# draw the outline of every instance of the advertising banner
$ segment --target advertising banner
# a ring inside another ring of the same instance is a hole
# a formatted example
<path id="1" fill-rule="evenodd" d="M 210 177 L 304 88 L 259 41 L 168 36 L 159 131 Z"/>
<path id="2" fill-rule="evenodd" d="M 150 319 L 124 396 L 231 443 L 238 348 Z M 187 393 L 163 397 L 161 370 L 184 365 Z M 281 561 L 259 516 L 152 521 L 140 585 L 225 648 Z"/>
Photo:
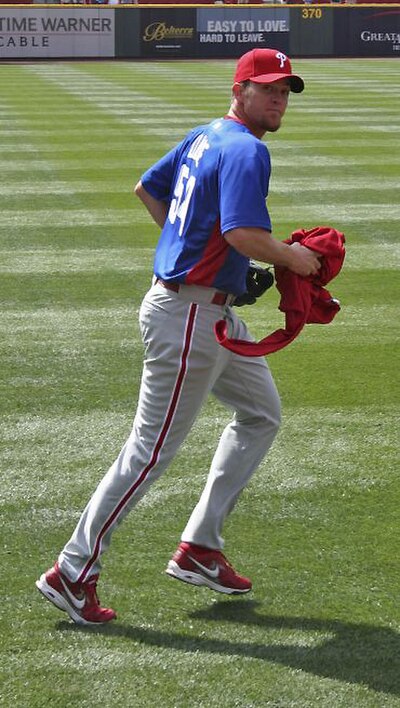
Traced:
<path id="1" fill-rule="evenodd" d="M 171 57 L 197 57 L 196 42 L 196 10 L 189 8 L 181 9 L 160 7 L 149 9 L 145 8 L 140 10 L 141 17 L 140 40 L 141 56 L 154 58 Z"/>
<path id="2" fill-rule="evenodd" d="M 356 12 L 350 10 L 345 17 L 340 18 L 341 13 L 335 13 L 335 35 L 335 54 L 339 56 L 376 57 L 392 56 L 400 58 L 400 7 L 394 8 L 371 6 L 367 8 L 358 8 Z"/>
<path id="3" fill-rule="evenodd" d="M 33 6 L 28 8 L 5 8 L 0 11 L 0 58 L 12 59 L 20 58 L 95 57 L 114 57 L 114 10 L 95 8 L 57 9 L 49 7 L 49 9 L 36 8 Z"/>
<path id="4" fill-rule="evenodd" d="M 236 57 L 255 47 L 276 47 L 287 54 L 289 50 L 290 14 L 289 8 L 265 8 L 255 9 L 210 7 L 210 8 L 197 8 L 197 39 L 199 56 L 218 57 Z"/>
<path id="5" fill-rule="evenodd" d="M 4 7 L 0 13 L 0 60 L 54 58 L 106 58 L 110 57 L 133 58 L 235 58 L 255 47 L 273 47 L 296 57 L 328 56 L 341 57 L 400 57 L 400 7 L 371 5 L 362 7 L 339 5 L 310 5 L 305 2 L 304 6 L 226 6 L 178 7 L 154 6 L 148 7 L 104 6 L 26 6 Z"/>

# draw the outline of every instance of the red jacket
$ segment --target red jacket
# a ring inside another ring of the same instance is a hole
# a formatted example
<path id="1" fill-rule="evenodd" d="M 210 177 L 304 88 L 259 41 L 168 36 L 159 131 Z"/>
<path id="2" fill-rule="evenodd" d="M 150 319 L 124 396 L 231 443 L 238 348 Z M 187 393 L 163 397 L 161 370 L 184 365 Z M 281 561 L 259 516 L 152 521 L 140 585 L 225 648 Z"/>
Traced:
<path id="1" fill-rule="evenodd" d="M 323 256 L 321 267 L 317 274 L 307 277 L 299 276 L 285 267 L 275 266 L 276 285 L 281 295 L 279 309 L 285 313 L 285 328 L 277 330 L 257 343 L 227 337 L 227 324 L 225 320 L 218 321 L 215 326 L 215 333 L 218 342 L 227 349 L 244 356 L 263 356 L 283 348 L 296 338 L 305 325 L 309 323 L 329 323 L 340 309 L 340 305 L 323 286 L 335 277 L 341 269 L 345 255 L 345 238 L 343 234 L 327 226 L 305 229 L 294 231 L 286 243 L 298 242 Z"/>

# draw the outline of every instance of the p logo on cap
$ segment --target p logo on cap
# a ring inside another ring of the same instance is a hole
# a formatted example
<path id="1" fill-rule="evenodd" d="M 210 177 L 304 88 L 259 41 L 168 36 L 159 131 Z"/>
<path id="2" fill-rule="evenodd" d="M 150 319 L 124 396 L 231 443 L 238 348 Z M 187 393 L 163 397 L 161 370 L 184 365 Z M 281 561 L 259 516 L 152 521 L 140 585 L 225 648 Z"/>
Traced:
<path id="1" fill-rule="evenodd" d="M 283 68 L 285 65 L 285 63 L 288 59 L 286 55 L 280 52 L 277 52 L 276 56 L 280 61 L 280 68 Z"/>
<path id="2" fill-rule="evenodd" d="M 281 79 L 285 78 L 289 79 L 290 87 L 291 91 L 298 93 L 302 92 L 304 88 L 304 82 L 301 77 L 292 73 L 291 63 L 289 58 L 284 53 L 274 49 L 262 48 L 257 48 L 248 52 L 238 59 L 234 79 L 234 83 L 238 83 L 247 80 L 257 83 L 272 83 Z"/>

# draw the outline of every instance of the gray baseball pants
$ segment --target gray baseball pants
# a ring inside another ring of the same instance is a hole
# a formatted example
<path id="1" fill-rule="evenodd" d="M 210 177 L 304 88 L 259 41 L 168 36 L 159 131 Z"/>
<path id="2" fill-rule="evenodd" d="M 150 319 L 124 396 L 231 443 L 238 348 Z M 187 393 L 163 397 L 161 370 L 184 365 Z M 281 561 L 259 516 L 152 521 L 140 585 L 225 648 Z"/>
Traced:
<path id="1" fill-rule="evenodd" d="M 181 286 L 178 293 L 167 290 L 160 284 L 154 284 L 141 304 L 139 323 L 145 348 L 144 365 L 136 414 L 131 433 L 117 458 L 98 486 L 83 513 L 71 538 L 59 556 L 60 569 L 73 581 L 83 582 L 101 569 L 101 555 L 109 545 L 113 531 L 168 466 L 188 434 L 205 399 L 210 392 L 234 411 L 234 416 L 223 432 L 217 447 L 203 492 L 182 534 L 182 540 L 214 549 L 223 548 L 222 528 L 224 520 L 233 508 L 240 493 L 272 444 L 280 424 L 280 401 L 272 376 L 264 358 L 246 358 L 235 354 L 217 344 L 214 334 L 214 323 L 223 317 L 229 321 L 231 337 L 251 339 L 244 324 L 231 307 L 210 304 L 215 289 L 195 286 Z"/>

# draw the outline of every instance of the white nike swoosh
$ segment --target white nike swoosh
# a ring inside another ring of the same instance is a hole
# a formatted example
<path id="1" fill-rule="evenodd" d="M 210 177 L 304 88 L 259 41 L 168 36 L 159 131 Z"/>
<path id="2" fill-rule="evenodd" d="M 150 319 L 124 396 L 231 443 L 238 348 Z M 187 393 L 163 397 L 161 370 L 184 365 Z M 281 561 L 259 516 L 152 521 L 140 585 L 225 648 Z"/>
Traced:
<path id="1" fill-rule="evenodd" d="M 206 575 L 212 578 L 217 578 L 219 575 L 219 568 L 217 564 L 216 567 L 212 569 L 207 567 L 203 565 L 194 558 L 192 556 L 188 555 L 188 556 L 193 563 Z"/>
<path id="2" fill-rule="evenodd" d="M 86 600 L 85 596 L 83 599 L 79 599 L 72 593 L 63 579 L 60 574 L 60 579 L 63 586 L 66 594 L 69 600 L 73 606 L 77 609 L 82 610 L 84 607 Z"/>

